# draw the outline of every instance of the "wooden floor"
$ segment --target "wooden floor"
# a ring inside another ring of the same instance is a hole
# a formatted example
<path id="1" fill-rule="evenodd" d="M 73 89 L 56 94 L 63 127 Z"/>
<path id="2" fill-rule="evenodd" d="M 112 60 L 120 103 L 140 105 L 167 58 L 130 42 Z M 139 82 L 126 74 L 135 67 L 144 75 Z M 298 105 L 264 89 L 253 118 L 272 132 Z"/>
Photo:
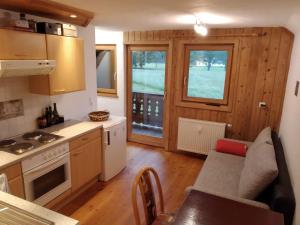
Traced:
<path id="1" fill-rule="evenodd" d="M 134 220 L 131 205 L 131 186 L 135 176 L 140 169 L 146 166 L 151 166 L 158 172 L 162 185 L 166 211 L 173 212 L 178 208 L 184 199 L 185 195 L 184 191 L 186 187 L 193 184 L 203 164 L 203 160 L 189 156 L 164 151 L 150 147 L 131 143 L 128 146 L 128 161 L 126 169 L 116 177 L 104 185 L 102 189 L 96 186 L 63 208 L 60 212 L 75 219 L 79 220 L 82 225 L 134 225 Z"/>

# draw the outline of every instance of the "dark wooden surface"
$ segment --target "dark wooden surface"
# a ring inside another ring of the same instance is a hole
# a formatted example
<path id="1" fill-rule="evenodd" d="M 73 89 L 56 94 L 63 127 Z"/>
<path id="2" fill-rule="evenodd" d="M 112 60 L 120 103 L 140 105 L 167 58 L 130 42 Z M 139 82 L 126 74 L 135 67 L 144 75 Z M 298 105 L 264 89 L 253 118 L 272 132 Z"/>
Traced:
<path id="1" fill-rule="evenodd" d="M 194 225 L 284 225 L 283 219 L 283 215 L 272 211 L 248 205 L 227 199 L 219 197 L 205 193 L 193 190 L 188 196 L 179 210 L 173 225 L 185 225 L 189 224 Z"/>

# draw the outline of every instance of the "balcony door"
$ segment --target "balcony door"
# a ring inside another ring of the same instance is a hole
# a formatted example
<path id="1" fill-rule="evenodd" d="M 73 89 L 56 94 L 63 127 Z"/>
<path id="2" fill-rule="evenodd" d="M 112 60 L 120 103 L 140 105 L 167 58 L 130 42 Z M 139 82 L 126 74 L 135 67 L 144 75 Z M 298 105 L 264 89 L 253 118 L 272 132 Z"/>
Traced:
<path id="1" fill-rule="evenodd" d="M 127 114 L 128 140 L 136 142 L 163 147 L 166 139 L 167 139 L 166 116 L 167 111 L 166 108 L 166 92 L 168 68 L 168 46 L 128 46 L 127 51 Z"/>

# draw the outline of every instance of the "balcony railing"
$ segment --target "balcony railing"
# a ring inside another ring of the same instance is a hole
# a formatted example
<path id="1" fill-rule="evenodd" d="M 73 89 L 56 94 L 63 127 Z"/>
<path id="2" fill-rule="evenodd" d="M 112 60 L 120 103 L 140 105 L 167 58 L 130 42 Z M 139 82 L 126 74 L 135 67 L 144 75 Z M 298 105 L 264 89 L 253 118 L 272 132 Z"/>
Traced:
<path id="1" fill-rule="evenodd" d="M 141 128 L 142 127 L 149 129 L 159 129 L 161 130 L 163 126 L 163 106 L 164 96 L 162 95 L 133 92 L 132 103 L 132 118 L 133 126 Z"/>

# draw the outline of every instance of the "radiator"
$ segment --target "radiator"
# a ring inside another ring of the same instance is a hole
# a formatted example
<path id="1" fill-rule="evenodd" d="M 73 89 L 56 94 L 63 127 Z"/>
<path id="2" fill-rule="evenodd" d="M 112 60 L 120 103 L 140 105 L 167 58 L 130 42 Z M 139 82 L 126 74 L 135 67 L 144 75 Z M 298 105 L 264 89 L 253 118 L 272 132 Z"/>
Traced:
<path id="1" fill-rule="evenodd" d="M 180 150 L 207 155 L 209 151 L 215 148 L 216 142 L 219 138 L 224 138 L 225 134 L 225 129 L 226 123 L 221 123 L 206 121 L 190 119 L 180 117 L 179 120 L 177 149 Z"/>

